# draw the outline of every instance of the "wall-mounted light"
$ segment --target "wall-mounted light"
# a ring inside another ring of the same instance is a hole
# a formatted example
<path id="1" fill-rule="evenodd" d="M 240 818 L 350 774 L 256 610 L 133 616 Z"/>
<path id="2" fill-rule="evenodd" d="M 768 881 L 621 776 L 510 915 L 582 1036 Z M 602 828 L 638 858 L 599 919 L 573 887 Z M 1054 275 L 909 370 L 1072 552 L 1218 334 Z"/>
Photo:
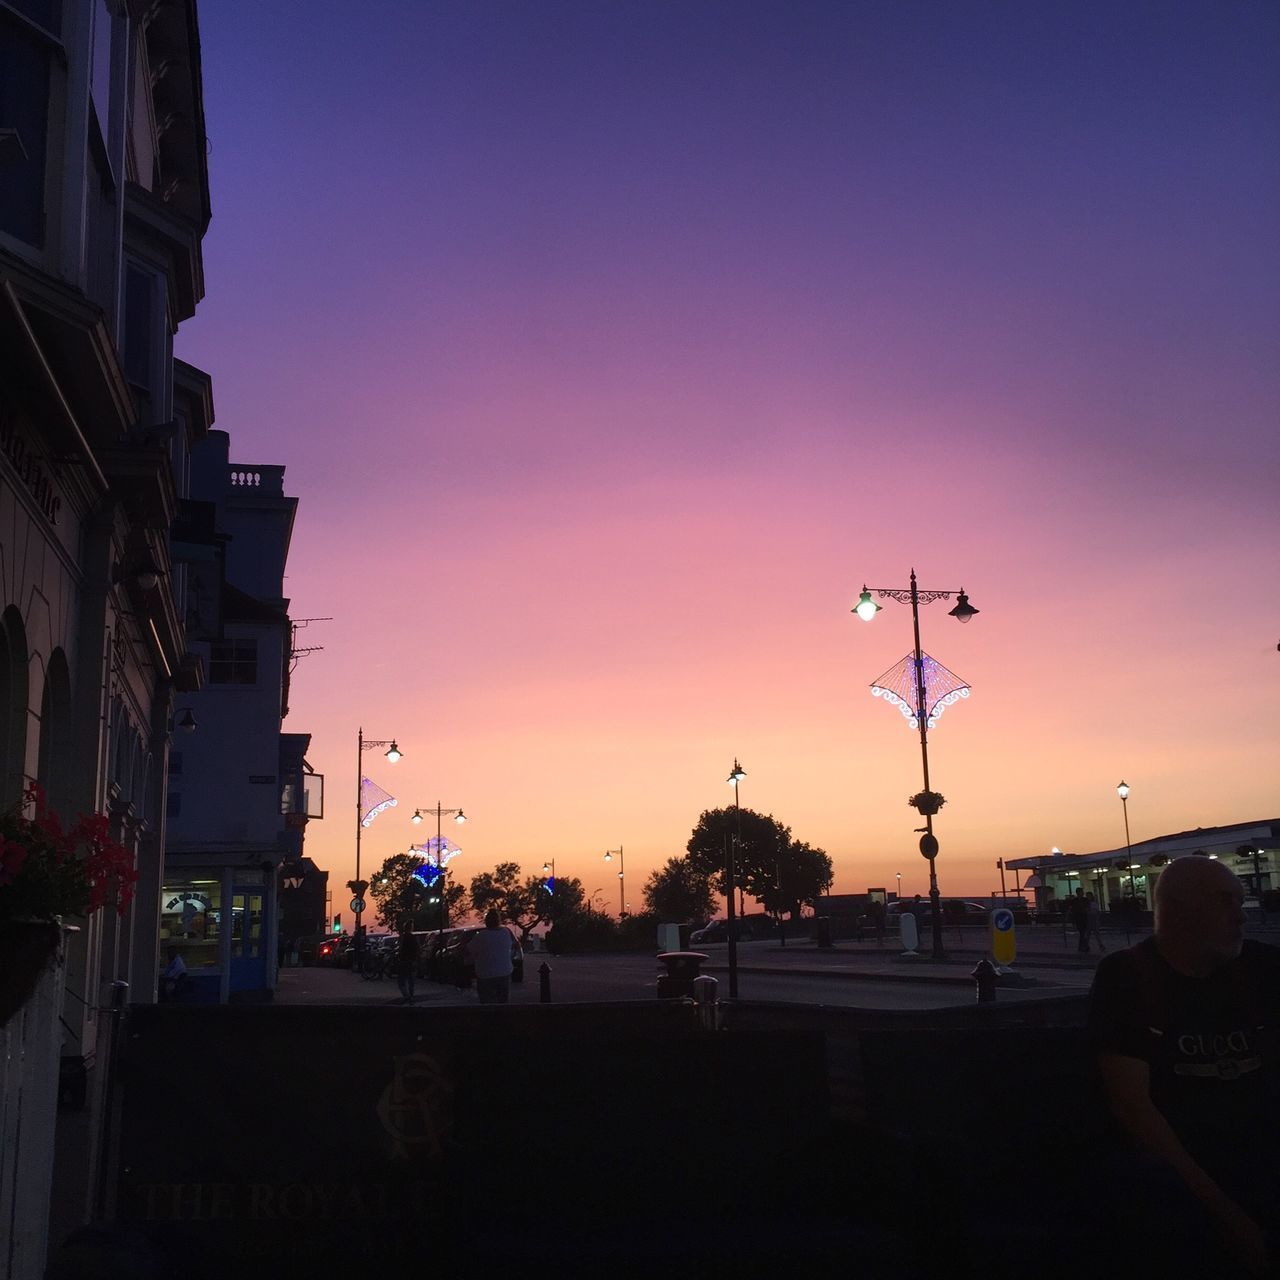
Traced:
<path id="1" fill-rule="evenodd" d="M 185 733 L 190 733 L 195 731 L 197 727 L 197 722 L 192 711 L 188 708 L 183 710 L 176 720 L 176 728 Z"/>

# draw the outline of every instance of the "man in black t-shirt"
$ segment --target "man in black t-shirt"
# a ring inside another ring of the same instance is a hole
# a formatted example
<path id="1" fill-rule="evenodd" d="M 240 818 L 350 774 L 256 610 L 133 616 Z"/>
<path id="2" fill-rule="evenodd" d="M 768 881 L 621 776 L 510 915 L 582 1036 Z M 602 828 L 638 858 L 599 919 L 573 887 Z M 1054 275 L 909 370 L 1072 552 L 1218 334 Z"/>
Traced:
<path id="1" fill-rule="evenodd" d="M 1133 948 L 1106 957 L 1099 963 L 1092 992 L 1089 1029 L 1113 1115 L 1142 1152 L 1164 1165 L 1206 1213 L 1218 1243 L 1239 1274 L 1268 1275 L 1266 1230 L 1275 1227 L 1280 1184 L 1276 1176 L 1277 1099 L 1280 1094 L 1280 949 L 1243 939 L 1243 890 L 1238 879 L 1216 860 L 1194 855 L 1172 862 L 1156 883 L 1154 936 Z"/>

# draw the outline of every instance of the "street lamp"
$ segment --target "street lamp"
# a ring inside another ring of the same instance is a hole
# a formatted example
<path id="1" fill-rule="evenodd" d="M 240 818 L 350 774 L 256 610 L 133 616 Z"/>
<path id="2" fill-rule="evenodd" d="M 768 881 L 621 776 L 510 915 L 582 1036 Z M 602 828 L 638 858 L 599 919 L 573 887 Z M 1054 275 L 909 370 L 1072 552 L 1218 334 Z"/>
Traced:
<path id="1" fill-rule="evenodd" d="M 410 821 L 416 825 L 420 824 L 425 816 L 434 815 L 437 819 L 436 850 L 440 899 L 440 921 L 438 946 L 442 939 L 443 931 L 447 924 L 447 901 L 446 896 L 447 874 L 444 856 L 441 826 L 443 817 L 450 815 L 459 826 L 467 822 L 467 817 L 461 808 L 445 808 L 438 802 L 435 807 L 416 807 Z"/>
<path id="2" fill-rule="evenodd" d="M 383 809 L 395 806 L 395 797 L 386 796 L 365 810 L 364 798 L 365 780 L 363 773 L 363 755 L 366 750 L 386 747 L 385 758 L 393 765 L 403 756 L 395 740 L 364 740 L 362 728 L 358 728 L 357 819 L 355 853 L 355 881 L 360 883 L 361 843 L 362 828 L 369 824 Z M 354 935 L 358 938 L 362 912 L 355 911 Z M 356 901 L 363 901 L 362 894 Z"/>
<path id="3" fill-rule="evenodd" d="M 897 889 L 897 899 L 901 904 L 902 896 L 902 891 L 901 887 L 902 881 L 902 877 L 901 873 L 896 873 Z"/>
<path id="4" fill-rule="evenodd" d="M 957 603 L 948 613 L 962 623 L 968 623 L 979 611 L 971 605 L 965 590 L 923 591 L 918 589 L 916 575 L 912 568 L 909 589 L 868 588 L 865 584 L 853 611 L 864 621 L 872 621 L 881 608 L 872 600 L 872 590 L 881 597 L 912 605 L 914 651 L 872 685 L 873 696 L 885 697 L 892 705 L 897 705 L 920 736 L 924 789 L 914 801 L 926 824 L 919 845 L 921 853 L 928 860 L 932 914 L 932 954 L 935 959 L 944 958 L 941 905 L 936 872 L 937 840 L 933 833 L 933 817 L 941 803 L 930 788 L 927 742 L 927 733 L 946 707 L 969 694 L 969 685 L 921 650 L 918 605 L 956 597 Z"/>
<path id="5" fill-rule="evenodd" d="M 623 848 L 621 844 L 617 850 L 607 850 L 604 854 L 604 860 L 611 861 L 615 852 L 618 857 L 620 866 L 617 874 L 620 882 L 619 890 L 620 912 L 620 921 L 626 914 L 625 887 L 625 863 L 623 855 Z"/>
<path id="6" fill-rule="evenodd" d="M 741 843 L 741 823 L 739 799 L 739 782 L 747 775 L 735 756 L 727 782 L 734 787 L 735 798 L 734 803 L 737 830 L 735 835 L 726 841 L 727 938 L 728 948 L 729 994 L 731 998 L 738 998 L 738 974 L 734 900 L 735 876 L 735 844 Z"/>
<path id="7" fill-rule="evenodd" d="M 1136 886 L 1134 877 L 1129 825 L 1127 815 L 1127 800 L 1131 789 L 1123 779 L 1116 789 L 1119 796 L 1122 801 L 1126 839 L 1126 847 L 1130 884 L 1131 897 L 1133 901 L 1133 909 L 1137 908 Z"/>

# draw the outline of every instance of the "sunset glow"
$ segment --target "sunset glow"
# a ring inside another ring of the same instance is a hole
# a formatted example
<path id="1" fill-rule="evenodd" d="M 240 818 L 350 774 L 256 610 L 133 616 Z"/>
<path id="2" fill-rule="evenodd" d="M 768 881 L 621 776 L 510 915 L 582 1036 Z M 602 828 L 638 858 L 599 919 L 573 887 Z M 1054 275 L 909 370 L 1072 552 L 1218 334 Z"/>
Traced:
<path id="1" fill-rule="evenodd" d="M 973 691 L 928 733 L 942 893 L 975 896 L 999 886 L 996 858 L 1124 847 L 1120 777 L 1129 781 L 1133 839 L 1280 813 L 1277 414 L 1280 403 L 1276 15 L 1267 5 L 1139 7 L 794 3 L 383 3 L 359 25 L 333 0 L 313 3 L 300 41 L 297 6 L 221 0 L 200 7 L 213 214 L 205 249 L 208 296 L 178 336 L 178 354 L 212 374 L 218 427 L 230 432 L 235 463 L 285 465 L 285 490 L 300 500 L 285 586 L 293 618 L 312 618 L 284 729 L 313 734 L 308 760 L 326 779 L 327 810 L 305 841 L 335 890 L 355 873 L 357 730 L 394 737 L 403 758 L 365 755 L 364 776 L 402 800 L 363 832 L 362 874 L 411 845 L 413 800 L 438 796 L 467 811 L 449 876 L 461 881 L 510 859 L 532 875 L 550 858 L 617 914 L 619 892 L 603 851 L 625 845 L 632 906 L 650 872 L 683 849 L 701 811 L 732 803 L 725 773 L 741 760 L 741 805 L 774 815 L 835 860 L 835 892 L 928 888 L 907 797 L 921 789 L 919 739 L 867 689 L 913 647 L 910 605 L 878 597 L 871 627 L 853 613 L 866 583 L 966 591 L 980 613 L 958 626 L 955 596 L 920 606 L 921 646 Z"/>

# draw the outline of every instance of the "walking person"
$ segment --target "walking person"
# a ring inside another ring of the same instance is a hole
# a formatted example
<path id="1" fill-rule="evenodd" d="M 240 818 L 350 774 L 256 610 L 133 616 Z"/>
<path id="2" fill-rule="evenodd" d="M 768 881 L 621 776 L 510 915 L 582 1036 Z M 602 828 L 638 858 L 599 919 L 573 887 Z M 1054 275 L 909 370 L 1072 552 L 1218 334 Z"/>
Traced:
<path id="1" fill-rule="evenodd" d="M 397 979 L 402 1003 L 411 1003 L 414 997 L 418 952 L 418 940 L 412 931 L 410 921 L 402 924 L 396 954 Z"/>
<path id="2" fill-rule="evenodd" d="M 473 935 L 467 947 L 468 957 L 474 967 L 479 1003 L 508 1003 L 513 964 L 512 956 L 514 940 L 509 930 L 502 926 L 499 911 L 491 908 L 484 917 L 484 928 Z"/>
<path id="3" fill-rule="evenodd" d="M 1086 948 L 1088 950 L 1088 943 L 1096 938 L 1101 953 L 1105 953 L 1106 949 L 1101 932 L 1101 909 L 1093 893 L 1086 894 L 1087 913 Z"/>
<path id="4" fill-rule="evenodd" d="M 1069 903 L 1069 917 L 1071 925 L 1077 930 L 1078 938 L 1078 951 L 1082 953 L 1088 953 L 1088 905 L 1085 898 L 1083 889 L 1077 889 L 1074 896 Z"/>

